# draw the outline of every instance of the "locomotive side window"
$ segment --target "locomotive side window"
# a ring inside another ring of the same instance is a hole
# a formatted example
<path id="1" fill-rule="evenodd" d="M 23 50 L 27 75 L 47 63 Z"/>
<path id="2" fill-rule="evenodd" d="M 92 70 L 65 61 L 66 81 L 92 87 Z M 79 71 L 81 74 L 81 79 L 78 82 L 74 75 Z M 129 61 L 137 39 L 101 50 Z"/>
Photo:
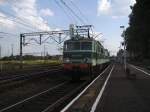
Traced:
<path id="1" fill-rule="evenodd" d="M 92 50 L 92 42 L 82 42 L 81 45 L 81 50 Z"/>

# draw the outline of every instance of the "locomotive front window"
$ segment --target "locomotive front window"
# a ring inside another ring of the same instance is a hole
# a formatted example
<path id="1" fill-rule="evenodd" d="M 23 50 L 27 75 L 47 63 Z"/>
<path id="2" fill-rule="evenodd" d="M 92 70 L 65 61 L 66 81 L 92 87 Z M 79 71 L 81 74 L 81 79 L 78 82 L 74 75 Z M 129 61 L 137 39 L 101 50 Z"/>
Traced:
<path id="1" fill-rule="evenodd" d="M 90 42 L 82 42 L 81 45 L 81 50 L 92 50 L 92 43 Z"/>
<path id="2" fill-rule="evenodd" d="M 64 44 L 64 50 L 66 51 L 79 50 L 92 50 L 92 42 L 68 42 Z"/>
<path id="3" fill-rule="evenodd" d="M 69 43 L 65 43 L 64 48 L 65 51 L 78 50 L 80 50 L 80 42 L 67 42 Z"/>

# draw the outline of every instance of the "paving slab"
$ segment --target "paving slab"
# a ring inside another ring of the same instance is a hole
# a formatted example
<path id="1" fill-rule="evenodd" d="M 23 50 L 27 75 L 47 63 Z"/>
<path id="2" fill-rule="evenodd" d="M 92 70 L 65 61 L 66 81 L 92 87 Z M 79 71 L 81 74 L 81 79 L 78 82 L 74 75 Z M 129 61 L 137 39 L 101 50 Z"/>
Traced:
<path id="1" fill-rule="evenodd" d="M 123 69 L 123 66 L 119 64 L 115 64 L 115 67 L 113 71 L 106 87 L 102 97 L 96 109 L 96 112 L 150 112 L 150 77 L 143 73 L 138 71 L 135 72 L 135 69 L 134 72 L 137 76 L 136 80 L 130 80 L 126 78 L 126 75 Z M 131 70 L 133 70 L 134 69 L 132 67 Z"/>

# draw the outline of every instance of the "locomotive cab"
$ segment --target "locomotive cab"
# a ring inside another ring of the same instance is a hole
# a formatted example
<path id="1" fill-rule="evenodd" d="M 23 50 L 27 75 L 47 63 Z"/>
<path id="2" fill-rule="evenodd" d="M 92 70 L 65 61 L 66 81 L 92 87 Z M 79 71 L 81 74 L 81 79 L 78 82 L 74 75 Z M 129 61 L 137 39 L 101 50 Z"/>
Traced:
<path id="1" fill-rule="evenodd" d="M 91 63 L 93 62 L 91 62 L 93 47 L 93 40 L 91 39 L 75 40 L 69 39 L 71 40 L 68 40 L 64 42 L 63 59 L 64 71 L 69 72 L 69 71 L 72 72 L 76 72 L 76 74 L 79 74 L 79 72 L 81 76 L 81 74 L 85 74 L 89 73 L 89 69 L 91 69 Z"/>
<path id="2" fill-rule="evenodd" d="M 90 78 L 91 78 L 96 74 L 94 73 L 102 69 L 109 61 L 109 60 L 107 56 L 108 53 L 106 49 L 104 49 L 104 48 L 99 41 L 97 41 L 90 35 L 90 31 L 88 30 L 93 26 L 89 25 L 81 26 L 76 26 L 76 28 L 74 28 L 74 25 L 70 25 L 70 31 L 69 29 L 70 35 L 70 39 L 65 41 L 64 43 L 63 50 L 63 67 L 65 74 L 66 74 L 74 79 L 74 77 L 80 77 L 84 76 Z"/>

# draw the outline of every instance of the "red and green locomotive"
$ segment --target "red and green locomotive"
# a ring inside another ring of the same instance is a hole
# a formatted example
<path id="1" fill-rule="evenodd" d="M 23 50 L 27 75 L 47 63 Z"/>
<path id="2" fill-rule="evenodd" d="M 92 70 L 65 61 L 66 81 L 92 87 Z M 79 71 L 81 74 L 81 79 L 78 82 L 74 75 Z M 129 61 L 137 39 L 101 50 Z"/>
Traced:
<path id="1" fill-rule="evenodd" d="M 69 75 L 73 78 L 79 78 L 83 76 L 92 77 L 94 76 L 95 72 L 99 71 L 109 63 L 109 54 L 108 50 L 104 49 L 100 42 L 91 37 L 88 37 L 89 35 L 87 32 L 87 37 L 85 37 L 78 34 L 76 35 L 72 33 L 73 34 L 73 38 L 70 39 L 65 41 L 64 43 L 63 54 L 63 68 L 65 73 Z"/>

